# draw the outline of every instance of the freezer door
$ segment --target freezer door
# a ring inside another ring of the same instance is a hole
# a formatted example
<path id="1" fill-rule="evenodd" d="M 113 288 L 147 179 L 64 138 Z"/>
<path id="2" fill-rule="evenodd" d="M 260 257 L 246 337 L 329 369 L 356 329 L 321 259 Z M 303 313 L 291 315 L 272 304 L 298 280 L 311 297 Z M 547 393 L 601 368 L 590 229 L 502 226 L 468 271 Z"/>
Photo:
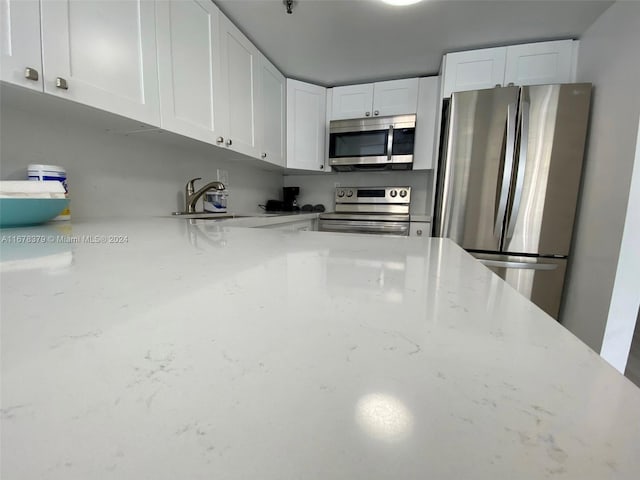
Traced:
<path id="1" fill-rule="evenodd" d="M 484 254 L 472 254 L 481 262 L 519 292 L 555 319 L 558 319 L 560 304 L 562 296 L 567 260 L 563 259 L 536 257 L 524 257 Z"/>
<path id="2" fill-rule="evenodd" d="M 510 194 L 506 228 L 502 249 L 504 253 L 516 254 L 522 253 L 565 256 L 569 254 L 584 154 L 584 149 L 588 123 L 591 89 L 591 84 L 564 84 L 522 87 L 519 104 L 519 121 L 515 173 Z"/>
<path id="3" fill-rule="evenodd" d="M 519 87 L 508 87 L 456 93 L 452 95 L 443 148 L 439 166 L 434 225 L 434 235 L 450 238 L 466 249 L 499 251 L 510 185 L 514 155 Z"/>

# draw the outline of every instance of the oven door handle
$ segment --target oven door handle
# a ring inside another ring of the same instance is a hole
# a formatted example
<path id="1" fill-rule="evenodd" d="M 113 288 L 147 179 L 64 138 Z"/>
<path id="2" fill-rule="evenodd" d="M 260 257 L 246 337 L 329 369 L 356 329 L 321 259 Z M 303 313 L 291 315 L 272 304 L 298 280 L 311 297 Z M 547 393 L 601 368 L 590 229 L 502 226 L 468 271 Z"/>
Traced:
<path id="1" fill-rule="evenodd" d="M 319 231 L 331 231 L 336 232 L 359 233 L 399 235 L 407 236 L 409 232 L 409 222 L 395 222 L 357 221 L 353 222 L 349 221 L 329 220 L 320 220 L 319 227 Z"/>

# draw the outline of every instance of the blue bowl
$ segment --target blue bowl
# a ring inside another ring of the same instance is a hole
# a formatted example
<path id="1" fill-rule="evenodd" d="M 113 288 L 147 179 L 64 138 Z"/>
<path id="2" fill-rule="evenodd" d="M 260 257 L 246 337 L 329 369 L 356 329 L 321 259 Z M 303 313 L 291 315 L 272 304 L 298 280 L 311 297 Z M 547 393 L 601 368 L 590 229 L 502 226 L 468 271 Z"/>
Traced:
<path id="1" fill-rule="evenodd" d="M 38 225 L 53 219 L 63 211 L 69 203 L 69 199 L 25 198 L 0 198 L 0 228 Z"/>

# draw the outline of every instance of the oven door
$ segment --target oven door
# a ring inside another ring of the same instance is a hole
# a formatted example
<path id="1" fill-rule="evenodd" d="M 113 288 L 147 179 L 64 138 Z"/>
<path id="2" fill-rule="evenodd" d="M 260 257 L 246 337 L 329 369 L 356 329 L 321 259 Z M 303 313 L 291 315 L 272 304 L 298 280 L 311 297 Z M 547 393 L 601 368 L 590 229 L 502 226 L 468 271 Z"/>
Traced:
<path id="1" fill-rule="evenodd" d="M 327 232 L 354 233 L 399 236 L 409 236 L 409 222 L 397 221 L 356 220 L 347 220 L 325 219 L 320 218 L 317 230 Z"/>

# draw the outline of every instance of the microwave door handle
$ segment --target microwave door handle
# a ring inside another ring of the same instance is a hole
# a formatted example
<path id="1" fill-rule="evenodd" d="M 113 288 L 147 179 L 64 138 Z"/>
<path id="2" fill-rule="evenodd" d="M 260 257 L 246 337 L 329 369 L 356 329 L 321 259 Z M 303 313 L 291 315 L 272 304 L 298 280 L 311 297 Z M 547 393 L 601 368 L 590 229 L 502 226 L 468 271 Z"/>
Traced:
<path id="1" fill-rule="evenodd" d="M 516 183 L 515 187 L 514 198 L 509 217 L 506 239 L 509 242 L 513 236 L 518 216 L 521 203 L 525 177 L 525 169 L 527 161 L 529 128 L 530 102 L 524 101 L 521 107 L 522 109 L 521 118 L 519 156 L 516 178 Z"/>
<path id="2" fill-rule="evenodd" d="M 516 114 L 516 103 L 510 103 L 507 108 L 506 142 L 503 169 L 500 187 L 500 193 L 495 218 L 494 235 L 499 238 L 502 233 L 502 228 L 506 211 L 508 195 L 511 181 L 513 166 L 515 146 Z"/>
<path id="3" fill-rule="evenodd" d="M 394 134 L 394 129 L 393 125 L 389 125 L 389 129 L 387 141 L 387 160 L 390 161 L 392 160 L 393 138 Z"/>

